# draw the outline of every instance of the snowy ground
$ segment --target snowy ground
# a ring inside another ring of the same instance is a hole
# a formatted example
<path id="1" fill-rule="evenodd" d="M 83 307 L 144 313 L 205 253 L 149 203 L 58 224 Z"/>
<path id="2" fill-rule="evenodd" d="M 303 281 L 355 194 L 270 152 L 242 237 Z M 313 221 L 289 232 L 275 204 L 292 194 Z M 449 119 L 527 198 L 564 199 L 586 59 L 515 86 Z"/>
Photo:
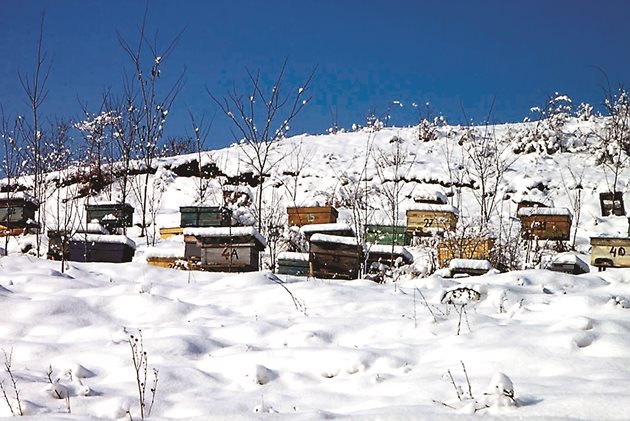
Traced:
<path id="1" fill-rule="evenodd" d="M 383 285 L 361 280 L 346 282 L 282 278 L 297 304 L 275 276 L 264 272 L 232 275 L 182 272 L 134 263 L 120 265 L 71 263 L 66 276 L 59 272 L 59 263 L 23 256 L 0 257 L 0 348 L 12 353 L 12 369 L 25 413 L 37 419 L 120 419 L 139 418 L 137 390 L 128 339 L 141 328 L 150 367 L 160 371 L 152 419 L 447 419 L 471 419 L 492 414 L 504 419 L 628 419 L 630 404 L 630 270 L 617 270 L 574 276 L 536 270 L 453 280 L 433 276 Z M 470 304 L 457 336 L 458 312 L 438 302 L 445 290 L 458 286 L 471 286 L 482 295 L 479 302 Z M 513 382 L 515 401 L 486 393 L 494 373 L 504 373 Z M 71 414 L 67 414 L 67 403 L 55 395 L 46 375 L 50 364 L 61 395 L 69 394 Z M 3 371 L 1 378 L 15 408 L 9 376 Z M 467 398 L 468 388 L 461 362 L 465 364 L 475 402 Z M 459 401 L 447 371 L 462 389 L 463 402 Z M 0 416 L 11 416 L 7 403 L 0 401 Z"/>

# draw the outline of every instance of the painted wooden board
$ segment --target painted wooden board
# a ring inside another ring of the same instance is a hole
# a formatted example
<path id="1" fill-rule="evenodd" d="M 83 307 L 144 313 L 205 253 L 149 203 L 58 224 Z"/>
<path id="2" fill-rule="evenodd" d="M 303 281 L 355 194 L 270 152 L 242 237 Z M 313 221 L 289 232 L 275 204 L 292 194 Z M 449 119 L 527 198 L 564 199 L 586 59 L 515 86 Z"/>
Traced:
<path id="1" fill-rule="evenodd" d="M 494 239 L 487 238 L 465 237 L 465 238 L 445 240 L 439 243 L 437 248 L 438 254 L 438 262 L 440 267 L 447 267 L 451 259 L 483 259 L 488 260 L 495 243 Z"/>
<path id="2" fill-rule="evenodd" d="M 429 236 L 438 231 L 454 231 L 456 227 L 458 219 L 457 215 L 453 212 L 448 211 L 414 210 L 407 210 L 407 230 L 408 232 L 418 236 Z"/>
<path id="3" fill-rule="evenodd" d="M 288 220 L 289 226 L 301 226 L 309 224 L 317 224 L 336 223 L 338 215 L 337 210 L 333 207 L 330 206 L 326 207 L 287 207 Z"/>
<path id="4" fill-rule="evenodd" d="M 591 265 L 599 267 L 605 267 L 626 268 L 630 267 L 630 238 L 620 237 L 593 237 L 591 240 Z"/>

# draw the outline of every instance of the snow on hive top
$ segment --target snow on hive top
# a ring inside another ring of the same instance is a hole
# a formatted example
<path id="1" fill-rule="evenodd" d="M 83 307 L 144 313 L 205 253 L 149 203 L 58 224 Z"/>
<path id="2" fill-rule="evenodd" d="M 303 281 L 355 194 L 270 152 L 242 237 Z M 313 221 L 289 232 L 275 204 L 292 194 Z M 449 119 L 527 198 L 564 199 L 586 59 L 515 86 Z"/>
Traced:
<path id="1" fill-rule="evenodd" d="M 179 247 L 171 247 L 173 246 L 165 247 L 148 247 L 145 252 L 145 257 L 150 258 L 150 257 L 163 258 L 184 258 L 184 250 L 181 246 Z"/>
<path id="2" fill-rule="evenodd" d="M 91 234 L 86 234 L 80 233 L 76 234 L 72 237 L 72 241 L 83 241 L 91 243 L 101 243 L 120 244 L 124 244 L 134 249 L 136 248 L 136 244 L 132 240 L 127 237 L 123 235 L 113 235 Z"/>
<path id="3" fill-rule="evenodd" d="M 341 236 L 316 233 L 311 237 L 310 241 L 312 242 L 331 243 L 347 245 L 354 246 L 358 246 L 358 239 L 355 237 L 347 237 Z"/>
<path id="4" fill-rule="evenodd" d="M 4 199 L 15 200 L 22 200 L 26 202 L 28 202 L 36 206 L 39 206 L 39 202 L 35 197 L 30 194 L 26 192 L 13 192 L 8 194 L 4 193 L 0 193 L 0 200 Z"/>
<path id="5" fill-rule="evenodd" d="M 100 234 L 108 234 L 108 231 L 98 222 L 91 222 L 86 224 L 86 226 L 82 226 L 78 228 L 77 233 Z"/>
<path id="6" fill-rule="evenodd" d="M 442 204 L 447 204 L 447 198 L 445 194 L 441 191 L 437 190 L 431 190 L 425 189 L 427 190 L 421 190 L 416 193 L 412 199 L 416 202 L 428 202 L 426 201 L 434 202 L 438 202 Z"/>
<path id="7" fill-rule="evenodd" d="M 421 211 L 426 212 L 428 211 L 449 212 L 459 216 L 459 210 L 451 205 L 445 204 L 436 204 L 422 203 L 418 203 L 412 205 L 407 208 L 407 211 Z"/>
<path id="8" fill-rule="evenodd" d="M 492 269 L 492 265 L 488 260 L 478 259 L 465 259 L 455 258 L 450 261 L 449 265 L 449 269 L 459 269 L 482 270 L 486 270 L 488 271 Z"/>
<path id="9" fill-rule="evenodd" d="M 526 207 L 519 209 L 517 214 L 519 217 L 538 216 L 546 215 L 547 216 L 567 216 L 571 218 L 572 216 L 571 212 L 566 208 L 557 208 L 535 207 Z"/>
<path id="10" fill-rule="evenodd" d="M 368 252 L 373 253 L 377 253 L 386 254 L 392 252 L 392 245 L 379 245 L 375 244 L 368 247 Z M 413 255 L 408 251 L 406 247 L 402 246 L 393 246 L 393 252 L 394 254 L 403 256 L 413 262 Z"/>
<path id="11" fill-rule="evenodd" d="M 315 224 L 305 225 L 300 228 L 300 233 L 305 234 L 316 232 L 344 231 L 350 231 L 354 233 L 354 230 L 348 225 L 344 223 L 328 223 L 324 224 Z"/>
<path id="12" fill-rule="evenodd" d="M 287 260 L 298 261 L 307 262 L 309 259 L 309 254 L 307 253 L 291 252 L 282 252 L 278 254 L 277 259 L 280 260 Z"/>
<path id="13" fill-rule="evenodd" d="M 240 237 L 251 236 L 261 243 L 264 248 L 268 245 L 265 239 L 255 228 L 250 226 L 251 227 L 215 227 L 193 228 L 185 228 L 183 234 L 198 237 Z"/>
<path id="14" fill-rule="evenodd" d="M 551 262 L 551 265 L 576 265 L 588 272 L 589 270 L 589 265 L 575 253 L 567 252 L 565 253 L 561 253 L 555 256 L 554 257 Z"/>

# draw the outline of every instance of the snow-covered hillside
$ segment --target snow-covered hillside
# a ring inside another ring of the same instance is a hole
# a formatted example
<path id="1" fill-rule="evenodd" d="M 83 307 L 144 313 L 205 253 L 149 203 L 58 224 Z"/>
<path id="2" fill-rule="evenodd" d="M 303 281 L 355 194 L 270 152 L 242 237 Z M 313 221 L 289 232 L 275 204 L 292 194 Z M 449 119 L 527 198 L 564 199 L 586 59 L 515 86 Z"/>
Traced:
<path id="1" fill-rule="evenodd" d="M 157 215 L 147 237 L 139 237 L 139 226 L 128 231 L 138 247 L 133 263 L 117 264 L 69 262 L 63 275 L 59 264 L 19 252 L 34 240 L 32 236 L 15 237 L 9 243 L 9 256 L 0 258 L 0 345 L 9 364 L 0 375 L 6 398 L 0 401 L 0 415 L 22 412 L 40 419 L 140 419 L 138 391 L 130 344 L 140 337 L 148 358 L 146 412 L 152 401 L 153 368 L 160 370 L 151 419 L 472 419 L 485 416 L 527 419 L 628 419 L 630 401 L 630 269 L 615 269 L 574 276 L 534 268 L 467 278 L 447 278 L 432 272 L 426 245 L 410 249 L 417 259 L 414 271 L 402 271 L 395 282 L 321 280 L 275 275 L 267 271 L 244 274 L 188 272 L 148 266 L 144 260 L 149 241 L 163 248 L 182 247 L 182 242 L 158 240 L 152 228 L 179 226 L 179 206 L 198 204 L 222 205 L 224 185 L 251 179 L 246 145 L 234 145 L 225 149 L 201 153 L 201 165 L 216 169 L 207 186 L 188 170 L 199 154 L 159 159 L 150 178 Z M 589 238 L 597 234 L 627 236 L 628 219 L 601 215 L 599 192 L 630 190 L 630 171 L 622 165 L 614 187 L 614 167 L 599 165 L 606 118 L 568 119 L 560 129 L 531 123 L 471 128 L 440 125 L 428 134 L 417 127 L 369 129 L 318 136 L 296 136 L 283 140 L 270 150 L 262 199 L 262 229 L 285 223 L 287 206 L 333 205 L 340 210 L 339 222 L 357 225 L 357 211 L 366 223 L 404 223 L 405 210 L 414 205 L 414 197 L 440 190 L 460 213 L 460 229 L 504 239 L 515 238 L 517 203 L 524 199 L 571 210 L 576 227 L 575 248 L 589 262 Z M 249 207 L 232 205 L 236 215 L 247 223 L 256 221 L 258 186 L 242 183 L 235 189 L 251 191 L 254 201 Z M 72 186 L 50 193 L 45 205 L 47 226 L 53 226 L 59 197 L 66 197 Z M 121 187 L 116 182 L 89 199 L 89 203 L 119 200 Z M 480 180 L 485 167 L 490 187 L 485 204 L 480 204 Z M 398 184 L 395 216 L 387 194 Z M 525 266 L 524 248 L 513 265 Z M 483 208 L 490 209 L 487 227 L 482 220 Z M 475 169 L 475 159 L 485 159 L 485 165 Z M 132 194 L 128 201 L 138 209 Z"/>

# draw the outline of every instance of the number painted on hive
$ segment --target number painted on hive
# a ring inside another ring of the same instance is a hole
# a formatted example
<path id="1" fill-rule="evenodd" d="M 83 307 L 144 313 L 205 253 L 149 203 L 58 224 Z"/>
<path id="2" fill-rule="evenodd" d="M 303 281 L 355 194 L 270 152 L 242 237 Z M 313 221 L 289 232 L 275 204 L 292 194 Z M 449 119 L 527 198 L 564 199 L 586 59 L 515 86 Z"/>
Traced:
<path id="1" fill-rule="evenodd" d="M 618 257 L 617 256 L 621 257 L 626 255 L 626 251 L 624 247 L 617 247 L 613 246 L 610 250 L 610 254 L 614 257 Z"/>
<path id="2" fill-rule="evenodd" d="M 226 247 L 221 254 L 226 260 L 230 260 L 230 259 L 234 260 L 238 260 L 239 258 L 236 248 Z"/>

